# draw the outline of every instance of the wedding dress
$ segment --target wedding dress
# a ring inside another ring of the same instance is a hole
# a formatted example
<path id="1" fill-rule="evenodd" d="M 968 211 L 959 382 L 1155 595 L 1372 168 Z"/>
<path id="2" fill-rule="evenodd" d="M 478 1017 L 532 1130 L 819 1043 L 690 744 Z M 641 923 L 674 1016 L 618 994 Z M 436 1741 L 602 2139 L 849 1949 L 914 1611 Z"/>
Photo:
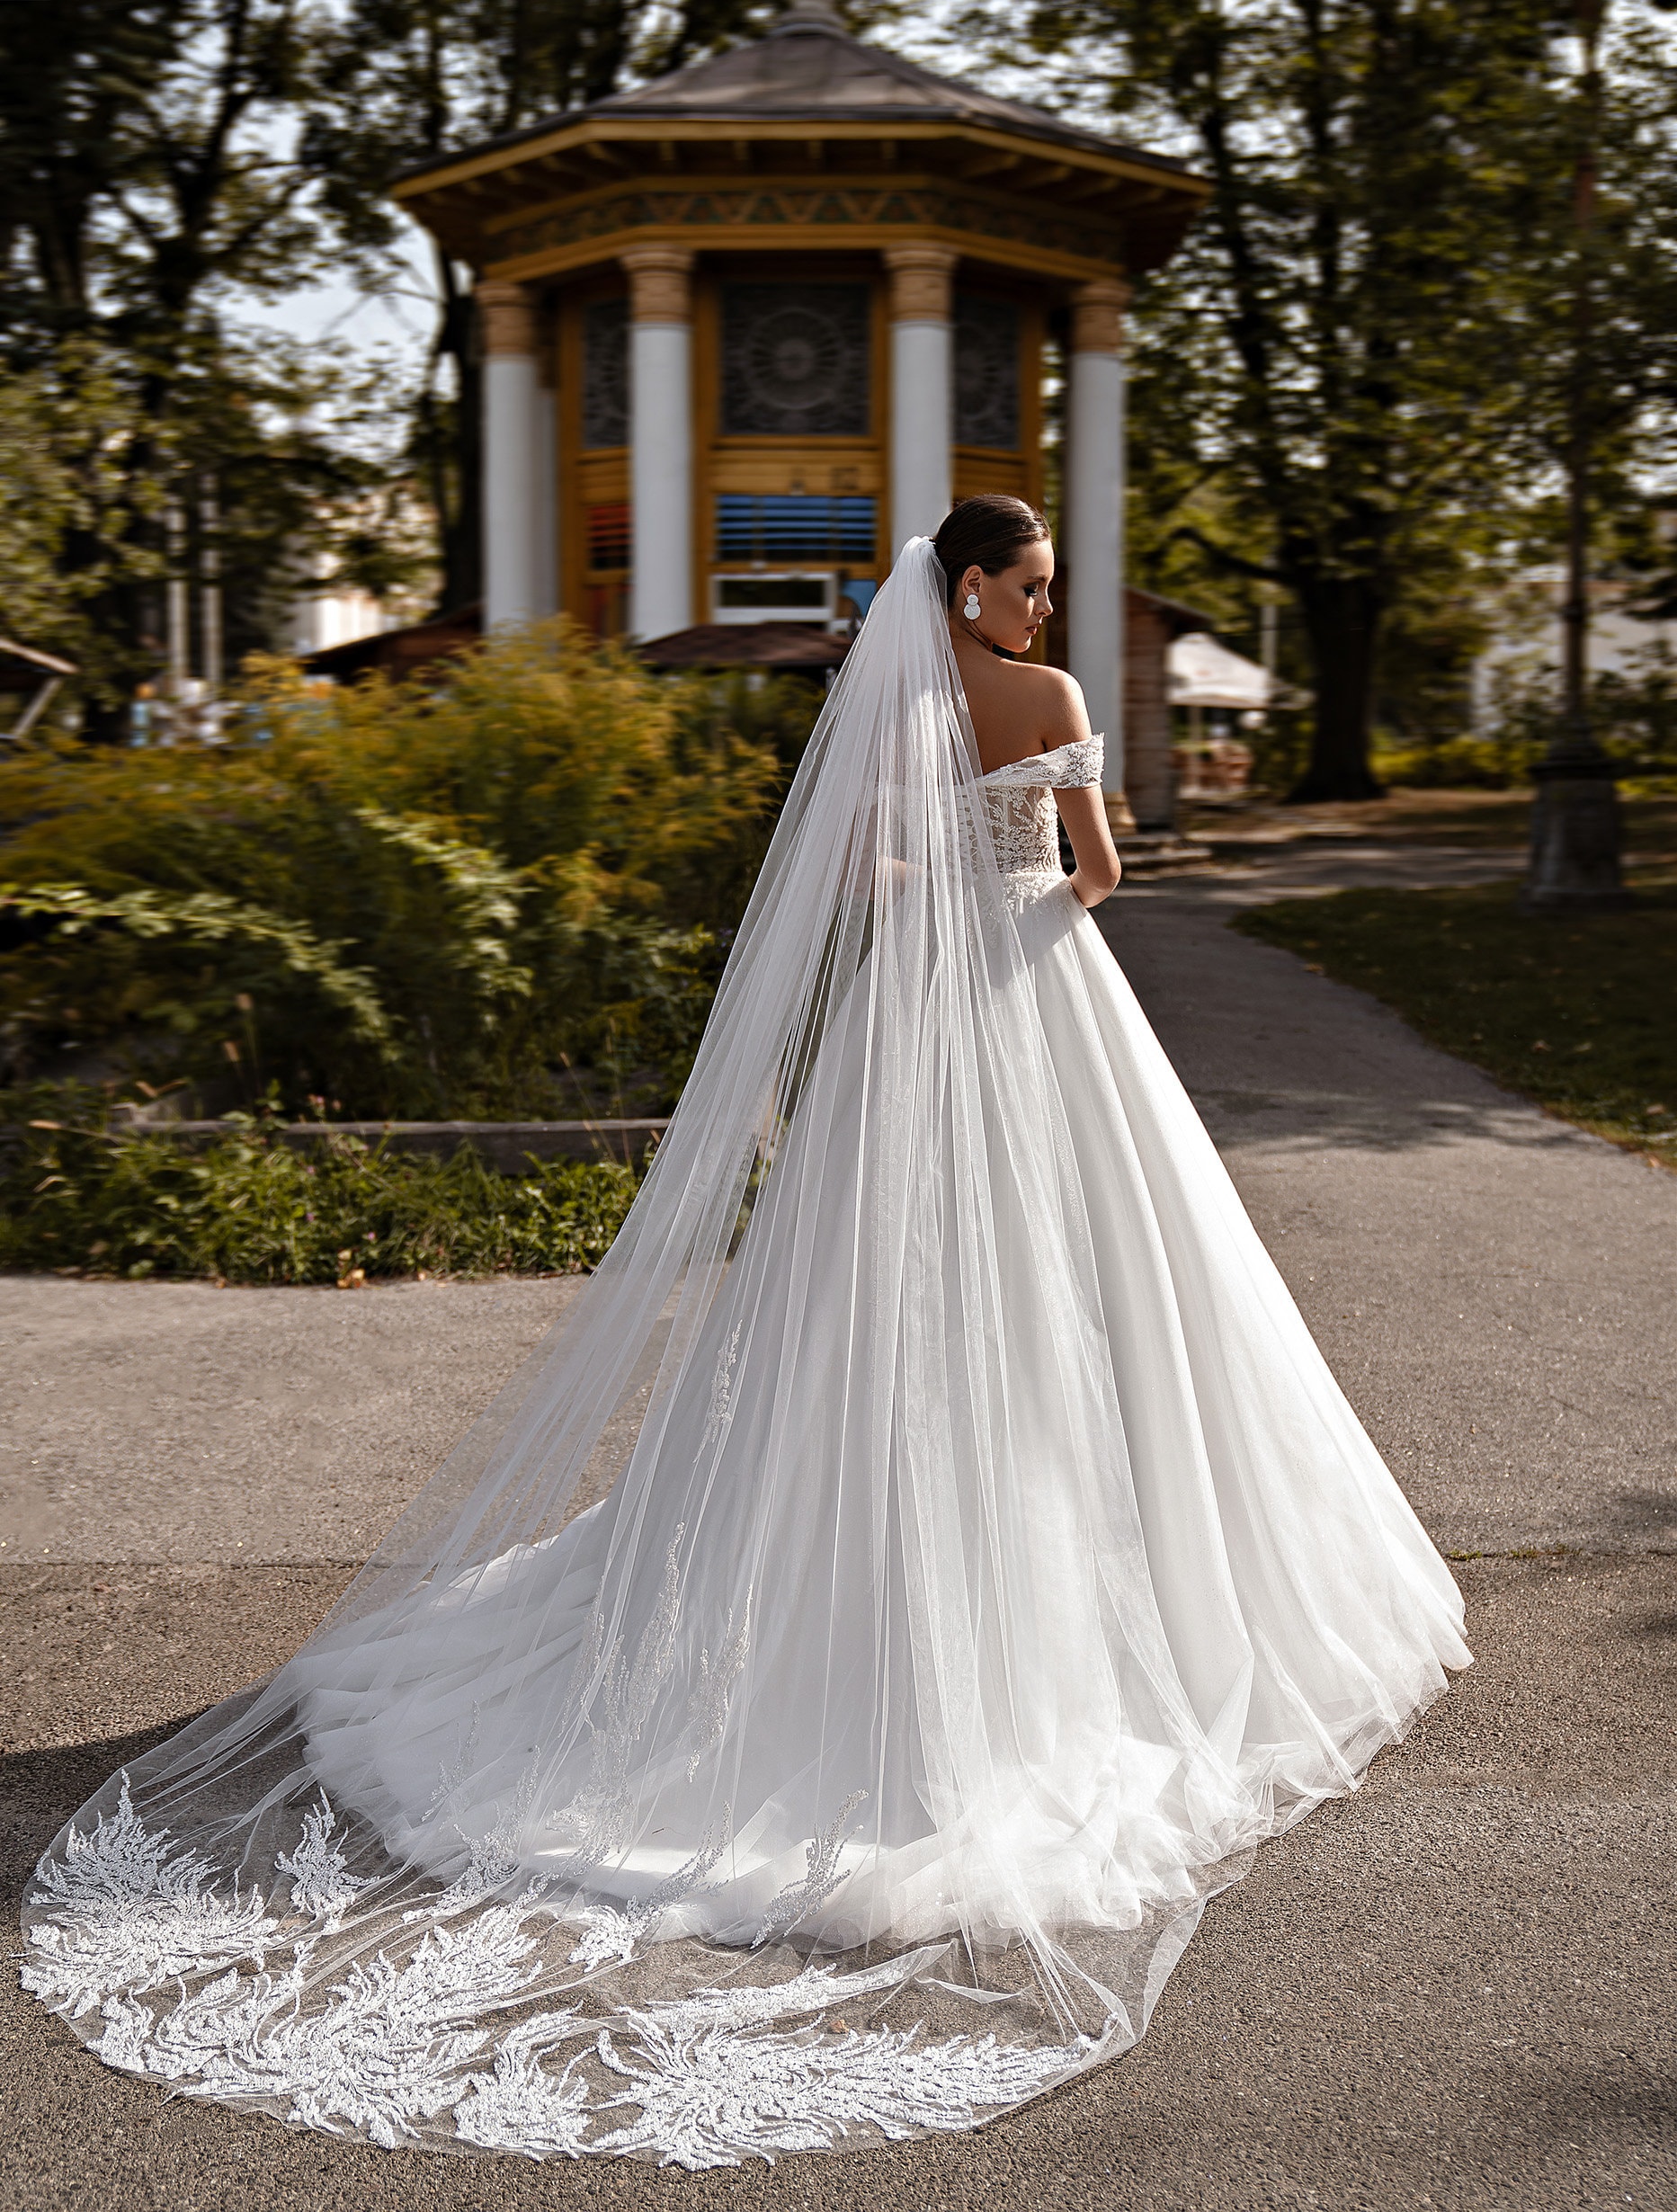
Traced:
<path id="1" fill-rule="evenodd" d="M 1453 1581 L 1329 1374 L 1119 970 L 1059 868 L 1053 789 L 1100 781 L 1098 737 L 981 775 L 928 541 L 912 540 L 878 598 L 816 730 L 731 959 L 691 1080 L 622 1233 L 593 1280 L 293 1661 L 116 1776 L 42 1858 L 26 1907 L 26 1982 L 109 2063 L 187 2092 L 379 2143 L 711 2164 L 972 2127 L 1132 2045 L 1209 1896 L 1244 1872 L 1257 1844 L 1358 1777 L 1468 1661 Z"/>

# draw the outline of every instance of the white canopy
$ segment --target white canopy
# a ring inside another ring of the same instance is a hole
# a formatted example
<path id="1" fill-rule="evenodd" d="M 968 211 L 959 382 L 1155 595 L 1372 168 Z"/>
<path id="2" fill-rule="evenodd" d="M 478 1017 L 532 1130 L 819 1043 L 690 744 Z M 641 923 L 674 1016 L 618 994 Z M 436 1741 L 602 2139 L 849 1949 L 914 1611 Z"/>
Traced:
<path id="1" fill-rule="evenodd" d="M 1169 698 L 1171 705 L 1261 712 L 1268 708 L 1278 688 L 1269 672 L 1260 665 L 1227 649 L 1208 634 L 1200 631 L 1179 638 L 1169 646 L 1167 661 Z"/>

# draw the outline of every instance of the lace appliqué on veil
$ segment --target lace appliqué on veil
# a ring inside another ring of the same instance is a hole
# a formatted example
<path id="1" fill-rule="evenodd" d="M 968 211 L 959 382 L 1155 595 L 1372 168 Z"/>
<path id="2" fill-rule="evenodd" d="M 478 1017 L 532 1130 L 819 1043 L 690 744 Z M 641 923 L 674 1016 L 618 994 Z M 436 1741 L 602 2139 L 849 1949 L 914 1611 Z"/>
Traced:
<path id="1" fill-rule="evenodd" d="M 124 1775 L 118 1811 L 85 1834 L 72 1828 L 63 1862 L 40 1868 L 24 1987 L 72 2017 L 98 2007 L 105 2025 L 91 2047 L 110 2065 L 199 2093 L 281 2107 L 293 2122 L 397 2147 L 445 2118 L 460 2144 L 532 2156 L 639 2155 L 696 2171 L 793 2151 L 830 2148 L 853 2133 L 897 2140 L 929 2130 L 963 2129 L 1045 2089 L 1080 2063 L 1084 2045 L 1004 2045 L 993 2035 L 923 2039 L 915 2029 L 845 2028 L 839 2008 L 886 1996 L 933 1958 L 938 1947 L 852 1973 L 812 1964 L 781 1983 L 706 1988 L 676 2001 L 591 2016 L 566 2005 L 499 2025 L 541 1976 L 540 1883 L 514 1904 L 487 1904 L 464 1922 L 433 1922 L 406 1955 L 351 1958 L 318 2009 L 306 2011 L 308 1971 L 322 1941 L 370 1882 L 349 1873 L 327 1797 L 304 1813 L 299 1844 L 276 1862 L 291 1885 L 289 1928 L 254 1892 L 228 1889 L 202 1853 L 177 1849 L 134 1814 Z M 786 1927 L 830 1889 L 852 1797 L 807 1848 L 810 1874 L 770 1911 Z M 726 1824 L 687 1867 L 623 1918 L 641 1932 L 705 1878 L 727 1844 Z M 575 1955 L 583 1964 L 614 1955 L 586 1937 Z M 265 1970 L 273 1951 L 290 1953 L 281 1971 Z M 143 1999 L 173 1984 L 166 2003 Z"/>

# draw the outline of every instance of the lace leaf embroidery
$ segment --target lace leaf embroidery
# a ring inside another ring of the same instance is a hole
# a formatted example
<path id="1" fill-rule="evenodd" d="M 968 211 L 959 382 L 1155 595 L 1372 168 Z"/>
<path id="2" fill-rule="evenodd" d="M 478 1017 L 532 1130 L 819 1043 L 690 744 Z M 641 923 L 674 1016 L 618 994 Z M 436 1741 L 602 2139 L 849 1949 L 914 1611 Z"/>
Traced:
<path id="1" fill-rule="evenodd" d="M 713 1663 L 707 1646 L 700 1654 L 697 1681 L 690 1694 L 687 1711 L 688 1737 L 692 1747 L 686 1771 L 689 1781 L 696 1778 L 706 1753 L 723 1739 L 731 1690 L 745 1664 L 749 1647 L 750 1600 L 747 1596 L 737 1631 L 731 1608 L 725 1618 L 722 1643 Z"/>
<path id="2" fill-rule="evenodd" d="M 359 1895 L 378 1886 L 376 1878 L 359 1878 L 349 1874 L 347 1860 L 335 1838 L 337 1819 L 323 1789 L 318 1805 L 305 1815 L 303 1834 L 293 1854 L 280 1853 L 275 1861 L 276 1871 L 290 1876 L 292 1909 L 321 1922 L 326 1931 L 336 1931 Z"/>
<path id="3" fill-rule="evenodd" d="M 1004 2047 L 992 2036 L 921 2044 L 913 2031 L 884 2029 L 829 2038 L 748 2036 L 716 2029 L 684 2036 L 638 2019 L 635 2050 L 627 2056 L 602 2032 L 596 2046 L 601 2061 L 627 2083 L 616 2103 L 639 2106 L 638 2119 L 592 2142 L 592 2151 L 647 2154 L 692 2171 L 741 2163 L 745 2156 L 830 2149 L 853 2129 L 872 2129 L 895 2141 L 926 2129 L 971 2128 L 984 2111 L 1034 2094 L 1067 2067 L 1066 2049 Z"/>
<path id="4" fill-rule="evenodd" d="M 593 2117 L 587 2084 L 575 2072 L 575 2063 L 557 2076 L 544 2069 L 540 2061 L 558 2037 L 575 2032 L 575 2012 L 542 2014 L 510 2030 L 496 2052 L 493 2074 L 469 2075 L 453 2119 L 459 2138 L 481 2149 L 515 2153 L 535 2158 L 561 2155 L 577 2158 L 585 2150 L 584 2135 Z"/>
<path id="5" fill-rule="evenodd" d="M 897 1987 L 941 1947 L 932 1946 L 913 1954 L 909 1958 L 892 1958 L 875 1967 L 845 1973 L 832 1966 L 808 1966 L 786 1982 L 765 1985 L 738 1985 L 704 1989 L 690 1998 L 649 2005 L 643 2015 L 666 2036 L 690 2035 L 709 2028 L 739 2029 L 796 2015 L 854 2006 L 861 2000 Z"/>
<path id="6" fill-rule="evenodd" d="M 1023 788 L 1046 789 L 1085 787 L 1100 781 L 1104 763 L 1104 736 L 1098 735 L 1007 763 L 978 780 L 981 788 L 990 790 Z"/>
<path id="7" fill-rule="evenodd" d="M 830 1826 L 818 1832 L 806 1846 L 807 1874 L 804 1879 L 783 1889 L 769 1903 L 754 1944 L 754 1949 L 786 1932 L 822 1904 L 849 1876 L 837 1870 L 837 1860 L 844 1840 L 844 1824 L 852 1811 L 868 1799 L 869 1791 L 858 1789 L 846 1797 Z"/>
<path id="8" fill-rule="evenodd" d="M 678 1554 L 684 1530 L 678 1528 L 668 1549 L 658 1597 L 641 1633 L 632 1664 L 626 1662 L 624 1638 L 618 1637 L 605 1659 L 599 1691 L 602 1722 L 586 1722 L 594 1744 L 589 1780 L 570 1804 L 550 1817 L 549 1826 L 560 1840 L 574 1844 L 577 1868 L 601 1864 L 618 1855 L 630 1841 L 630 1802 L 627 1776 L 632 1751 L 651 1716 L 656 1696 L 672 1671 L 680 1605 Z M 597 1652 L 604 1639 L 597 1614 L 587 1647 Z"/>
<path id="9" fill-rule="evenodd" d="M 406 1923 L 459 1913 L 496 1895 L 516 1878 L 522 1861 L 522 1849 L 536 1788 L 540 1760 L 532 1746 L 531 1757 L 522 1771 L 510 1806 L 497 1806 L 495 1823 L 477 1836 L 468 1835 L 455 1824 L 468 1845 L 468 1863 L 438 1899 L 402 1915 Z M 549 1885 L 549 1877 L 533 1878 L 525 1894 L 525 1903 L 532 1902 Z"/>
<path id="10" fill-rule="evenodd" d="M 641 1939 L 655 1932 L 665 1914 L 678 1902 L 702 1892 L 709 1876 L 727 1849 L 732 1838 L 731 1808 L 725 1808 L 722 1821 L 708 1833 L 699 1851 L 642 1899 L 623 1909 L 600 1905 L 566 1915 L 582 1926 L 582 1935 L 568 1961 L 592 1971 L 611 1962 L 628 1964 Z"/>
<path id="11" fill-rule="evenodd" d="M 349 1874 L 328 1797 L 308 1808 L 297 1848 L 275 1860 L 297 1912 L 310 1911 L 319 1929 L 292 1940 L 290 1967 L 269 1973 L 262 1956 L 284 1941 L 256 1895 L 219 1891 L 216 1869 L 146 1826 L 132 1807 L 125 1775 L 118 1809 L 85 1835 L 71 1830 L 63 1861 L 43 1863 L 31 1898 L 30 1986 L 79 2013 L 98 2003 L 103 2025 L 91 2047 L 112 2065 L 203 2095 L 281 2108 L 293 2121 L 331 2133 L 357 2132 L 387 2147 L 419 2139 L 423 2124 L 450 2117 L 460 2143 L 536 2157 L 641 2154 L 695 2170 L 833 2145 L 858 2129 L 894 2138 L 924 2130 L 969 2127 L 987 2110 L 1024 2100 L 1074 2067 L 1092 2046 L 1005 2047 L 991 2037 L 922 2043 L 914 2029 L 824 2035 L 814 2024 L 765 2033 L 777 2021 L 830 2012 L 912 1982 L 943 1947 L 936 1945 L 856 1972 L 810 1965 L 780 1984 L 736 1984 L 619 2015 L 617 2031 L 570 2007 L 498 2026 L 543 1975 L 540 1940 L 526 1931 L 540 1880 L 517 1901 L 433 1925 L 406 1958 L 356 1957 L 319 2000 L 310 1983 L 319 1946 L 370 1883 Z M 809 1872 L 770 1909 L 787 1926 L 835 1888 L 845 1821 L 867 1793 L 855 1792 L 805 1849 Z M 619 1918 L 646 1934 L 680 1897 L 698 1893 L 729 1843 L 726 1817 L 689 1862 Z M 581 2052 L 558 2072 L 545 2064 L 567 2039 L 593 2037 L 593 2059 L 623 2086 L 604 2098 L 592 2092 Z M 173 1979 L 171 2000 L 141 2000 Z"/>
<path id="12" fill-rule="evenodd" d="M 457 1792 L 473 1772 L 481 1719 L 481 1707 L 474 1699 L 470 1725 L 459 1746 L 454 1763 L 440 1760 L 438 1767 L 438 1782 L 428 1802 L 427 1814 L 451 1806 Z"/>
<path id="13" fill-rule="evenodd" d="M 288 1973 L 245 1979 L 236 1972 L 181 1999 L 158 2020 L 146 2007 L 115 1999 L 105 2008 L 108 2027 L 94 2048 L 111 2064 L 188 2084 L 193 2093 L 286 2101 L 290 2119 L 330 2133 L 354 2127 L 386 2148 L 414 2135 L 414 2122 L 449 2111 L 460 2097 L 462 2071 L 490 2038 L 483 2019 L 515 1999 L 539 1973 L 517 1907 L 487 1910 L 466 1928 L 433 1927 L 405 1965 L 379 1953 L 369 1962 L 354 1960 L 320 2013 L 299 2011 L 310 1947 L 301 1945 Z"/>
<path id="14" fill-rule="evenodd" d="M 744 1322 L 736 1323 L 718 1363 L 700 1448 L 701 1455 L 721 1441 L 731 1424 L 733 1373 L 737 1359 Z"/>
<path id="15" fill-rule="evenodd" d="M 172 1847 L 167 1830 L 148 1830 L 132 1807 L 128 1773 L 122 1772 L 118 1809 L 85 1833 L 70 1826 L 62 1860 L 42 1860 L 31 1903 L 47 1908 L 30 1931 L 33 1962 L 22 1970 L 23 1986 L 75 2019 L 97 2009 L 109 1993 L 147 1991 L 185 1975 L 213 1971 L 241 1959 L 261 1960 L 281 1938 L 281 1926 L 254 1890 L 225 1895 L 207 1886 L 215 1870 L 197 1851 Z"/>

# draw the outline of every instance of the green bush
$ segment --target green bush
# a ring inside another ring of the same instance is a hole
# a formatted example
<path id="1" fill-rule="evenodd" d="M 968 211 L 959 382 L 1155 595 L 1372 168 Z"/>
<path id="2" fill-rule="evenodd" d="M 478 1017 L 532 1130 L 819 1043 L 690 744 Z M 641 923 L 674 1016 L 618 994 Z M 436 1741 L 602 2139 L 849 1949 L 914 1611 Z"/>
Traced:
<path id="1" fill-rule="evenodd" d="M 669 681 L 556 621 L 495 637 L 428 686 L 372 679 L 339 691 L 305 682 L 289 664 L 257 671 L 221 745 L 114 752 L 54 739 L 23 746 L 0 771 L 0 1079 L 25 1083 L 74 1066 L 121 1080 L 236 1084 L 229 1101 L 252 1105 L 272 1086 L 293 1114 L 318 1096 L 352 1118 L 515 1117 L 660 1107 L 680 1088 L 708 1011 L 723 944 L 744 902 L 785 781 L 788 734 L 816 703 L 786 696 L 736 700 L 709 679 Z"/>
<path id="2" fill-rule="evenodd" d="M 534 1161 L 527 1176 L 500 1176 L 464 1146 L 451 1160 L 402 1155 L 335 1135 L 300 1153 L 274 1138 L 253 1118 L 195 1153 L 166 1138 L 112 1133 L 94 1114 L 79 1123 L 53 1126 L 41 1115 L 0 1133 L 0 1267 L 121 1277 L 206 1277 L 239 1283 L 296 1284 L 418 1273 L 570 1272 L 593 1267 L 609 1246 L 638 1186 L 635 1172 L 622 1164 Z"/>
<path id="3" fill-rule="evenodd" d="M 1441 734 L 1407 746 L 1376 750 L 1374 772 L 1385 782 L 1414 788 L 1473 788 L 1502 789 L 1523 787 L 1562 726 L 1556 672 L 1538 655 L 1510 660 L 1494 673 L 1491 683 L 1490 732 L 1483 736 Z M 1659 789 L 1677 779 L 1677 656 L 1662 642 L 1640 651 L 1627 672 L 1601 670 L 1590 679 L 1587 705 L 1592 730 L 1623 781 Z"/>
<path id="4" fill-rule="evenodd" d="M 1528 743 L 1511 735 L 1487 739 L 1457 736 L 1401 748 L 1377 745 L 1370 761 L 1376 779 L 1385 785 L 1412 789 L 1454 789 L 1503 790 L 1523 786 L 1530 779 L 1531 761 L 1537 756 Z"/>

